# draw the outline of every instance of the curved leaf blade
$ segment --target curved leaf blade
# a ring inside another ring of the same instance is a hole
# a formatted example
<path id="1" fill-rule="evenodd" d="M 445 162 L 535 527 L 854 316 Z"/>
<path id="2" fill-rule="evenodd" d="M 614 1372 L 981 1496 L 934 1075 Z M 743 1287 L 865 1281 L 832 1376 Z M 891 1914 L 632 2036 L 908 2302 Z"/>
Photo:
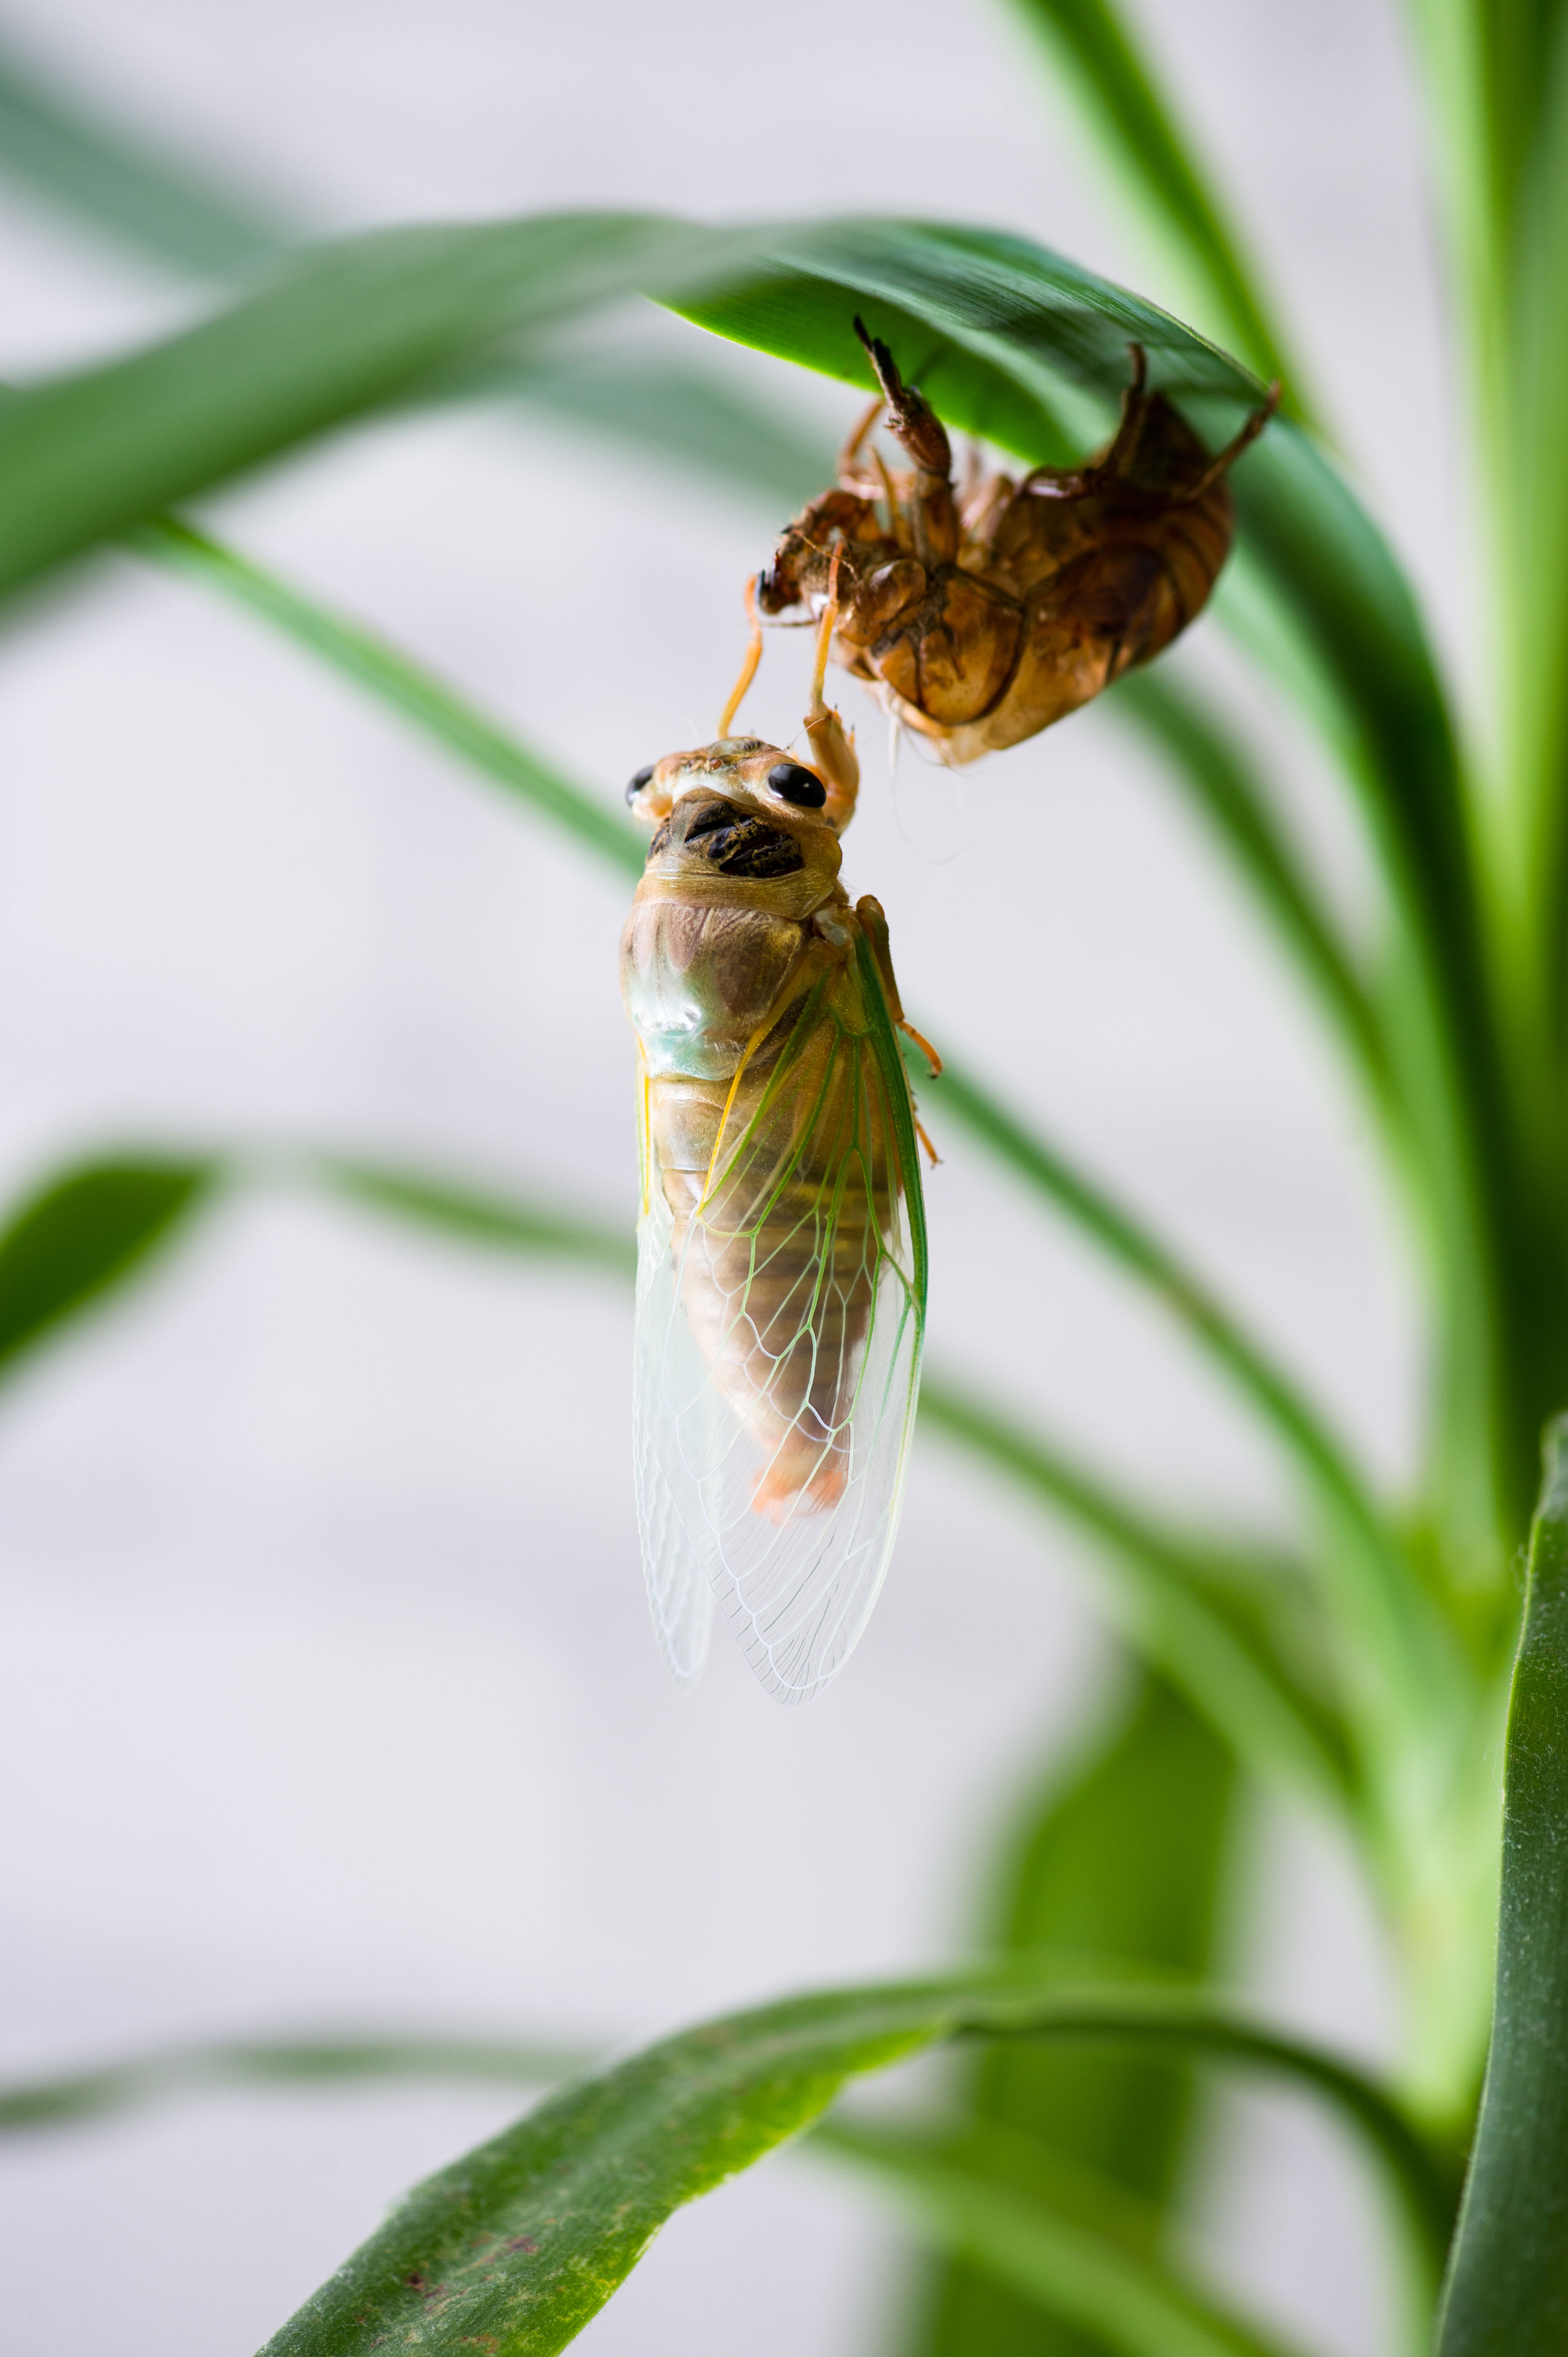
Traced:
<path id="1" fill-rule="evenodd" d="M 164 2049 L 85 2071 L 0 2085 L 0 2136 L 72 2125 L 200 2090 L 245 2085 L 279 2086 L 384 2083 L 389 2079 L 542 2085 L 567 2077 L 592 2062 L 592 2051 L 551 2044 L 392 2033 L 373 2037 L 338 2033 L 223 2041 Z"/>
<path id="2" fill-rule="evenodd" d="M 494 2357 L 553 2357 L 603 2306 L 676 2207 L 709 2190 L 817 2119 L 847 2079 L 893 2064 L 939 2040 L 971 2034 L 1155 2037 L 1182 2050 L 1221 2052 L 1296 2076 L 1329 2094 L 1369 2131 L 1412 2198 L 1418 2182 L 1431 2200 L 1430 2166 L 1420 2140 L 1391 2101 L 1360 2074 L 1314 2050 L 1236 2021 L 1198 1999 L 1149 1990 L 1064 1992 L 1058 1976 L 1018 1967 L 939 1981 L 816 1994 L 703 2025 L 561 2091 L 511 2128 L 422 2185 L 268 2344 L 267 2357 L 358 2357 L 377 2346 L 418 2344 L 437 2352 L 482 2346 Z"/>
<path id="3" fill-rule="evenodd" d="M 1023 2191 L 933 2136 L 857 2120 L 830 2119 L 812 2132 L 811 2147 L 843 2159 L 908 2207 L 929 2238 L 1026 2302 L 1036 2311 L 1024 2321 L 1032 2357 L 1042 2345 L 1041 2315 L 1077 2330 L 1072 2347 L 1119 2352 L 1117 2357 L 1287 2357 L 1286 2343 L 1254 2329 L 1211 2295 L 1113 2230 L 1124 2203 L 1093 2201 L 1087 2171 L 1049 2170 L 1055 2200 Z"/>
<path id="4" fill-rule="evenodd" d="M 7 44 L 0 48 L 0 173 L 27 194 L 57 208 L 126 252 L 182 272 L 218 275 L 273 259 L 295 236 L 273 209 L 188 159 L 174 160 L 166 143 L 111 122 L 89 101 L 29 63 Z"/>
<path id="5" fill-rule="evenodd" d="M 379 635 L 303 596 L 275 575 L 258 567 L 182 521 L 164 516 L 134 531 L 130 543 L 142 555 L 198 578 L 255 613 L 415 724 L 470 767 L 500 783 L 542 815 L 628 876 L 642 874 L 646 845 L 626 820 L 567 778 L 420 663 Z"/>
<path id="6" fill-rule="evenodd" d="M 869 381 L 851 318 L 880 295 L 922 323 L 953 422 L 1015 446 L 1065 447 L 1056 418 L 1064 388 L 1112 397 L 1125 378 L 1128 337 L 1144 339 L 1170 387 L 1253 403 L 1258 388 L 1236 365 L 1163 313 L 1026 242 L 962 231 L 865 221 L 739 231 L 699 228 L 647 214 L 548 215 L 486 224 L 382 231 L 311 251 L 231 310 L 137 354 L 14 394 L 0 414 L 0 591 L 203 490 L 413 393 L 428 393 L 454 371 L 639 291 L 696 315 L 709 298 L 752 322 L 744 339 L 775 350 L 752 316 L 781 304 L 781 333 L 812 348 L 795 355 L 858 383 Z"/>
<path id="7" fill-rule="evenodd" d="M 1071 85 L 1119 180 L 1136 192 L 1148 217 L 1173 244 L 1213 307 L 1216 326 L 1241 356 L 1264 378 L 1279 378 L 1299 397 L 1299 387 L 1248 262 L 1152 69 L 1108 0 L 1013 0 L 1014 12 Z"/>
<path id="8" fill-rule="evenodd" d="M 1212 1725 L 1264 1781 L 1309 1795 L 1340 1816 L 1363 1805 L 1366 1797 L 1356 1757 L 1339 1716 L 1306 1689 L 1273 1638 L 1262 1578 L 1242 1587 L 1234 1562 L 1182 1541 L 1126 1501 L 1063 1452 L 976 1396 L 929 1371 L 922 1385 L 920 1421 L 992 1465 L 1094 1539 L 1120 1577 L 1100 1592 L 1130 1641 L 1181 1685 Z"/>

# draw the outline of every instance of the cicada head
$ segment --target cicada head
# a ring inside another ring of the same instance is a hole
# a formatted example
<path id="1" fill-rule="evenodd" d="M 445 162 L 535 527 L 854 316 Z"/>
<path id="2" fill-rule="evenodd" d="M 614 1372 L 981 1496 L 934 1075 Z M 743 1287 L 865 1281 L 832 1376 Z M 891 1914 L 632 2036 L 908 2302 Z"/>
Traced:
<path id="1" fill-rule="evenodd" d="M 704 747 L 671 755 L 636 773 L 627 788 L 627 802 L 636 816 L 655 829 L 649 855 L 650 872 L 666 864 L 743 881 L 763 881 L 789 875 L 809 876 L 815 886 L 832 888 L 842 856 L 832 818 L 828 786 L 817 770 L 757 737 L 724 737 Z"/>

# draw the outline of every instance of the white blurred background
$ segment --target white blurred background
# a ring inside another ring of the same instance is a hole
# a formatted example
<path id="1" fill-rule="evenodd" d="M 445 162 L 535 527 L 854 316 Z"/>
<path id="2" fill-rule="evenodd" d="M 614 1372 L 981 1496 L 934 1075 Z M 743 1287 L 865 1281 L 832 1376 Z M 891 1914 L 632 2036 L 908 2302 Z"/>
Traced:
<path id="1" fill-rule="evenodd" d="M 1093 1716 L 1110 1658 L 1089 1555 L 923 1438 L 893 1577 L 851 1670 L 810 1710 L 778 1709 L 724 1639 L 693 1700 L 669 1686 L 645 1621 L 627 1469 L 629 1305 L 610 1284 L 463 1254 L 348 1211 L 278 1197 L 221 1209 L 136 1297 L 39 1365 L 0 1404 L 0 1966 L 5 2074 L 66 2067 L 165 2039 L 342 2022 L 624 2040 L 797 1986 L 929 1965 L 962 1951 L 1015 1798 Z M 0 641 L 0 1200 L 70 1151 L 114 1139 L 312 1139 L 446 1163 L 632 1222 L 631 1053 L 614 980 L 624 888 L 252 621 L 119 558 L 35 606 Z M 492 0 L 10 0 L 0 31 L 118 113 L 217 161 L 326 229 L 603 202 L 724 215 L 865 207 L 1014 225 L 1159 297 L 1165 289 L 1014 25 L 989 7 L 516 5 Z M 1111 714 L 1090 712 L 979 774 L 965 815 L 913 770 L 894 804 L 877 717 L 853 688 L 868 777 L 845 874 L 886 904 L 907 1004 L 940 1043 L 991 1075 L 1187 1247 L 1294 1362 L 1386 1479 L 1408 1462 L 1421 1375 L 1413 1293 L 1359 1107 L 1223 861 Z M 779 520 L 516 415 L 469 412 L 397 423 L 324 447 L 209 508 L 225 534 L 411 647 L 608 797 L 642 761 L 708 735 L 740 650 L 739 590 Z M 1444 340 L 1410 81 L 1392 0 L 1144 0 L 1136 9 L 1276 277 L 1347 454 L 1451 640 L 1463 630 Z M 412 2092 L 219 2096 L 3 2148 L 6 2356 L 244 2357 L 334 2266 L 400 2190 L 505 2120 L 512 2096 Z M 951 1135 L 931 1182 L 934 1360 L 983 1378 L 1159 1497 L 1266 1520 L 1285 1508 L 1268 1448 L 1155 1316 Z M 681 2217 L 584 2340 L 598 2357 L 847 2357 L 889 2345 L 903 2246 L 860 2190 L 787 2155 Z M 1248 2094 L 1219 2112 L 1204 2230 L 1236 2285 L 1312 2348 L 1372 2357 L 1394 2330 L 1359 2162 L 1296 2104 Z M 1259 1919 L 1232 1940 L 1233 1977 L 1285 2018 L 1377 2056 L 1389 2034 L 1378 1944 L 1325 1837 L 1272 1809 L 1250 1839 Z M 162 330 L 207 301 L 5 198 L 0 375 L 65 366 Z M 1366 895 L 1328 783 L 1253 694 L 1285 803 L 1349 906 Z M 736 373 L 834 447 L 854 399 L 737 353 Z M 801 711 L 804 640 L 773 643 L 747 724 L 787 740 Z M 1225 667 L 1211 625 L 1179 660 Z"/>

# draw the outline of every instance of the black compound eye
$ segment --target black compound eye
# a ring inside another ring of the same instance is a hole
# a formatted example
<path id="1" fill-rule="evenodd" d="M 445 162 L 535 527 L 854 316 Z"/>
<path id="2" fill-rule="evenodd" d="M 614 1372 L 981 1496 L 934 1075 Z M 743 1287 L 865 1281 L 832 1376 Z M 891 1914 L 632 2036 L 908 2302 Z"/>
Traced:
<path id="1" fill-rule="evenodd" d="M 650 764 L 639 770 L 630 780 L 626 789 L 626 800 L 628 807 L 634 802 L 639 793 L 650 781 L 655 765 Z"/>
<path id="2" fill-rule="evenodd" d="M 800 765 L 791 762 L 775 764 L 768 774 L 768 782 L 770 788 L 788 802 L 802 808 L 819 809 L 824 806 L 827 798 L 825 787 L 818 777 Z"/>

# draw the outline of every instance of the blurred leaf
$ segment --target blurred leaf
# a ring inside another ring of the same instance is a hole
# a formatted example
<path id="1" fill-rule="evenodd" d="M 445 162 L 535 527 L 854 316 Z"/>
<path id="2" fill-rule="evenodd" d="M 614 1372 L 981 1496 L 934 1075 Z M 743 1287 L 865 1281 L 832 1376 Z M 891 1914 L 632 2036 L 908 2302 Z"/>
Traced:
<path id="1" fill-rule="evenodd" d="M 870 382 L 850 321 L 862 306 L 880 328 L 900 298 L 931 285 L 955 330 L 917 333 L 922 371 L 958 425 L 1003 441 L 1064 447 L 1051 403 L 1057 378 L 1112 397 L 1125 378 L 1127 338 L 1140 336 L 1169 389 L 1216 393 L 1245 407 L 1257 394 L 1246 374 L 1172 319 L 1039 249 L 972 232 L 865 222 L 773 231 L 711 231 L 648 216 L 564 214 L 509 222 L 383 231 L 315 250 L 230 311 L 137 354 L 16 393 L 0 413 L 0 587 L 14 587 L 70 554 L 339 425 L 435 387 L 447 373 L 643 289 L 686 308 L 722 308 L 726 331 L 769 347 L 761 328 L 771 310 L 809 364 Z M 720 299 L 707 291 L 740 284 L 743 293 Z"/>
<path id="2" fill-rule="evenodd" d="M 684 470 L 774 509 L 781 524 L 832 478 L 836 454 L 826 436 L 815 442 L 778 409 L 725 382 L 714 370 L 612 351 L 572 360 L 480 365 L 470 390 L 508 396 L 553 422 L 676 465 Z"/>
<path id="3" fill-rule="evenodd" d="M 401 651 L 355 623 L 345 620 L 181 522 L 165 517 L 135 531 L 131 543 L 142 554 L 203 580 L 246 606 L 407 717 L 470 766 L 503 784 L 550 820 L 628 874 L 641 875 L 645 845 L 628 823 L 557 771 Z"/>
<path id="4" fill-rule="evenodd" d="M 941 1108 L 1041 1191 L 1170 1308 L 1237 1383 L 1308 1471 L 1343 1508 L 1401 1609 L 1404 1569 L 1356 1471 L 1292 1384 L 1172 1255 L 991 1093 L 950 1060 L 939 1085 Z M 394 707 L 407 712 L 463 758 L 522 793 L 536 809 L 630 873 L 640 873 L 643 852 L 633 831 L 393 647 L 335 616 L 207 536 L 166 518 L 136 533 L 133 544 L 145 553 L 196 573 L 235 597 Z M 1423 1639 L 1411 1630 L 1412 1649 Z"/>
<path id="5" fill-rule="evenodd" d="M 1348 1738 L 1332 1702 L 1312 1684 L 1326 1649 L 1309 1644 L 1307 1674 L 1292 1625 L 1316 1629 L 1314 1598 L 1293 1566 L 1259 1564 L 1218 1547 L 1184 1544 L 1131 1509 L 1070 1459 L 928 1371 L 922 1385 L 921 1415 L 951 1440 L 1013 1476 L 1106 1547 L 1124 1576 L 1122 1594 L 1112 1598 L 1133 1640 L 1180 1679 L 1218 1727 L 1261 1770 L 1326 1801 L 1337 1813 L 1355 1801 L 1357 1779 Z M 295 1158 L 287 1170 L 308 1182 L 324 1180 L 378 1208 L 468 1244 L 567 1256 L 613 1274 L 630 1275 L 635 1255 L 629 1235 L 458 1178 L 344 1157 Z"/>
<path id="6" fill-rule="evenodd" d="M 556 1207 L 440 1177 L 357 1158 L 325 1156 L 313 1167 L 328 1183 L 361 1202 L 471 1244 L 586 1262 L 629 1279 L 636 1272 L 636 1247 L 630 1234 L 574 1218 Z"/>
<path id="7" fill-rule="evenodd" d="M 167 268 L 219 275 L 274 258 L 295 235 L 270 206 L 242 194 L 228 177 L 173 157 L 167 141 L 109 122 L 85 99 L 31 64 L 7 45 L 0 48 L 0 172 L 26 193 L 57 207 L 120 248 Z"/>
<path id="8" fill-rule="evenodd" d="M 243 2085 L 338 2084 L 404 2079 L 537 2085 L 566 2078 L 596 2059 L 590 2050 L 507 2040 L 389 2034 L 373 2038 L 336 2033 L 320 2036 L 217 2042 L 165 2049 L 90 2071 L 0 2086 L 0 2135 L 71 2125 L 199 2089 Z"/>
<path id="9" fill-rule="evenodd" d="M 928 1372 L 922 1383 L 919 1421 L 977 1455 L 1092 1537 L 1120 1577 L 1097 1592 L 1137 1647 L 1177 1682 L 1230 1744 L 1264 1780 L 1307 1792 L 1339 1814 L 1359 1803 L 1359 1775 L 1343 1726 L 1333 1710 L 1305 1685 L 1273 1631 L 1266 1573 L 1247 1585 L 1234 1555 L 1173 1537 L 1168 1529 L 1141 1513 L 1071 1458 L 987 1403 Z"/>
<path id="10" fill-rule="evenodd" d="M 1233 1756 L 1172 1686 L 1144 1675 L 1112 1730 L 1064 1781 L 1057 1769 L 1027 1811 L 993 1922 L 981 1943 L 1010 1952 L 1074 1951 L 1201 1979 L 1212 1966 L 1221 1868 L 1228 1845 L 1236 1781 Z M 1175 2190 L 1191 2107 L 1187 2074 L 1158 2062 L 1009 2040 L 988 2050 L 966 2102 L 965 2160 L 973 2165 L 975 2136 L 985 2143 L 985 2177 L 1005 2193 L 1052 2192 L 1049 2166 L 1067 2159 L 1147 2205 L 1146 2253 L 1155 2252 L 1163 2211 Z M 915 2346 L 927 2357 L 1099 2357 L 1106 2341 L 1059 2324 L 1047 2329 L 1028 2307 L 1032 2290 L 955 2255 L 933 2282 Z"/>
<path id="11" fill-rule="evenodd" d="M 1326 1550 L 1326 1596 L 1337 1617 L 1342 1649 L 1374 1668 L 1379 1710 L 1393 1698 L 1418 1718 L 1452 1688 L 1460 1672 L 1452 1635 L 1421 1586 L 1360 1474 L 1294 1383 L 1168 1248 L 972 1077 L 949 1063 L 939 1080 L 920 1082 L 936 1118 L 950 1111 L 1005 1165 L 1047 1199 L 1170 1310 L 1282 1441 L 1336 1520 L 1338 1539 Z"/>
<path id="12" fill-rule="evenodd" d="M 1212 307 L 1214 332 L 1263 378 L 1281 378 L 1299 413 L 1301 385 L 1283 358 L 1282 343 L 1235 235 L 1154 72 L 1108 0 L 1013 0 L 1013 7 L 1070 87 L 1078 102 L 1075 115 L 1093 128 L 1116 179 L 1134 196 Z"/>
<path id="13" fill-rule="evenodd" d="M 133 544 L 154 558 L 188 570 L 234 597 L 393 707 L 404 711 L 466 759 L 523 794 L 535 809 L 629 873 L 640 873 L 644 855 L 639 837 L 578 786 L 564 779 L 397 649 L 328 611 L 276 577 L 185 525 L 165 518 L 135 533 Z M 1385 1544 L 1377 1513 L 1353 1469 L 1292 1385 L 1170 1254 L 988 1091 L 950 1060 L 940 1084 L 941 1107 L 1083 1228 L 1125 1268 L 1153 1289 L 1226 1368 L 1304 1464 L 1347 1508 L 1363 1533 Z"/>
<path id="14" fill-rule="evenodd" d="M 10 1373 L 24 1356 L 141 1270 L 158 1248 L 210 1193 L 220 1177 L 220 1166 L 209 1158 L 128 1154 L 88 1161 L 48 1180 L 13 1212 L 0 1233 L 0 1372 Z"/>
<path id="15" fill-rule="evenodd" d="M 1535 145 L 1525 160 L 1518 189 L 1507 339 L 1507 405 L 1498 424 L 1493 466 L 1501 559 L 1497 630 L 1509 809 L 1521 876 L 1510 878 L 1525 906 L 1520 982 L 1547 1013 L 1559 1082 L 1568 1060 L 1568 950 L 1563 938 L 1568 911 L 1568 687 L 1561 654 L 1568 630 L 1568 329 L 1562 294 L 1568 280 L 1568 8 L 1550 12 L 1558 20 L 1530 96 L 1538 112 Z M 1556 1135 L 1548 1147 L 1555 1177 Z"/>
<path id="16" fill-rule="evenodd" d="M 268 2357 L 348 2357 L 414 2336 L 433 2352 L 488 2348 L 491 2357 L 543 2357 L 564 2347 L 603 2306 L 671 2213 L 812 2123 L 849 2077 L 886 2067 L 940 2040 L 974 2033 L 1156 2039 L 1177 2050 L 1223 2054 L 1295 2077 L 1328 2094 L 1372 2137 L 1402 2185 L 1430 2199 L 1430 2164 L 1419 2139 L 1391 2101 L 1361 2074 L 1319 2052 L 1238 2020 L 1203 1998 L 1144 1987 L 1064 1989 L 1058 1972 L 1022 1964 L 921 1984 L 826 1992 L 697 2026 L 549 2097 L 523 2121 L 423 2184 L 268 2344 Z"/>
<path id="17" fill-rule="evenodd" d="M 989 2339 L 960 2339 L 938 2344 L 1015 2357 L 1017 2352 L 1113 2352 L 1120 2357 L 1284 2357 L 1288 2344 L 1251 2326 L 1156 2255 L 1147 2231 L 1139 2235 L 1128 2218 L 1131 2205 L 1083 2169 L 1071 2169 L 1044 2154 L 1033 2155 L 1032 2185 L 1023 2189 L 983 2140 L 953 2143 L 938 2136 L 834 2118 L 813 2132 L 812 2145 L 843 2158 L 902 2200 L 929 2236 L 965 2264 L 967 2276 L 1012 2297 L 1010 2325 Z"/>
<path id="18" fill-rule="evenodd" d="M 1504 1763 L 1502 1872 L 1494 2025 L 1480 2118 L 1455 2239 L 1438 2341 L 1440 2357 L 1560 2357 L 1568 2331 L 1568 1418 L 1558 1418 L 1545 1436 L 1543 1481 L 1531 1544 L 1523 1627 L 1512 1685 Z"/>
<path id="19" fill-rule="evenodd" d="M 1398 1088 L 1380 1020 L 1342 940 L 1273 812 L 1248 753 L 1218 714 L 1163 667 L 1133 671 L 1118 683 L 1105 707 L 1112 716 L 1129 722 L 1160 751 L 1199 813 L 1217 834 L 1355 1057 L 1371 1099 L 1386 1115 L 1397 1117 Z"/>

